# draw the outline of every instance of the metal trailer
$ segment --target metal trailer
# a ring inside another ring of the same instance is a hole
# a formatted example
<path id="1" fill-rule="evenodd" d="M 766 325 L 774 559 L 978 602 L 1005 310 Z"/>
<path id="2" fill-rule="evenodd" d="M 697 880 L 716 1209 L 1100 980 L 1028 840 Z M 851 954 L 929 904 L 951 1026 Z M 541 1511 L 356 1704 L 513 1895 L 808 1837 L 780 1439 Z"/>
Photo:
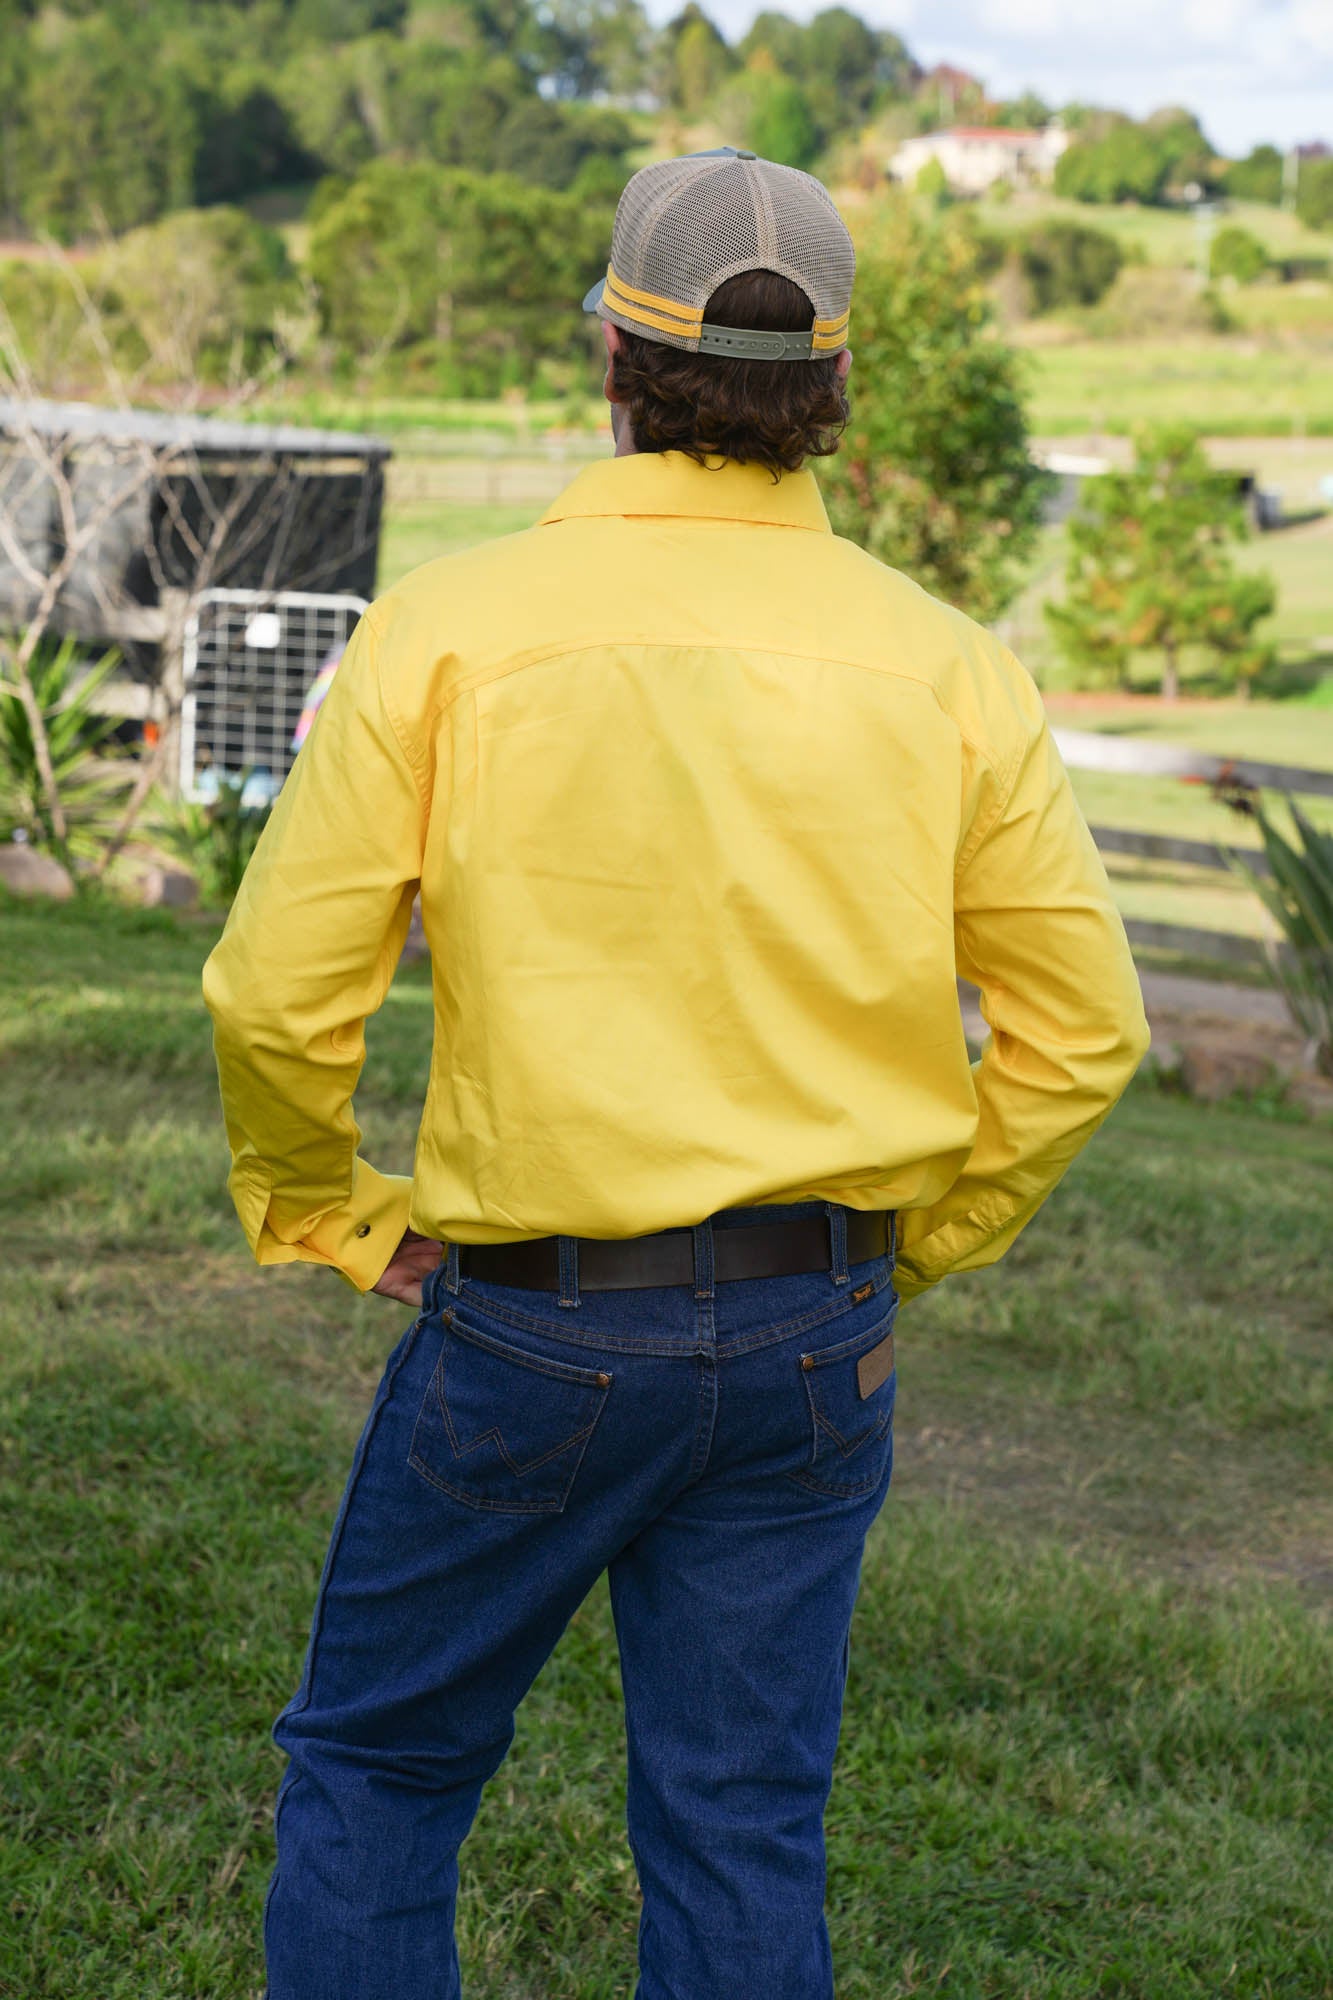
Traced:
<path id="1" fill-rule="evenodd" d="M 158 648 L 169 635 L 164 593 L 212 589 L 374 596 L 388 445 L 375 436 L 75 404 L 0 399 L 0 511 L 31 564 L 48 574 L 62 544 L 60 509 L 46 457 L 54 458 L 69 483 L 76 523 L 108 509 L 84 560 L 57 600 L 52 629 L 96 644 L 119 643 L 133 672 L 152 678 Z M 0 624 L 20 626 L 31 613 L 35 591 L 0 540 Z M 199 539 L 212 539 L 206 574 L 199 575 Z M 135 483 L 135 465 L 152 466 L 152 475 Z"/>
<path id="2" fill-rule="evenodd" d="M 340 655 L 367 601 L 358 595 L 227 589 L 203 592 L 185 629 L 183 698 L 179 747 L 180 796 L 198 800 L 214 795 L 219 782 L 249 772 L 245 801 L 265 805 L 276 795 L 297 754 L 291 742 L 308 690 L 322 666 Z"/>

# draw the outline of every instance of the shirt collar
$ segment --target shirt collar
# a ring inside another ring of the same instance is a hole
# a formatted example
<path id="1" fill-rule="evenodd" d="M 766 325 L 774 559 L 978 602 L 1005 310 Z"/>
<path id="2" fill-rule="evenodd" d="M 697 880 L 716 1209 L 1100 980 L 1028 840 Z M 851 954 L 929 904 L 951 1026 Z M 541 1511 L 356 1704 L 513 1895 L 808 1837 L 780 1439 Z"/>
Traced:
<path id="1" fill-rule="evenodd" d="M 813 473 L 807 469 L 781 474 L 776 482 L 764 467 L 713 457 L 703 466 L 678 452 L 636 454 L 604 460 L 584 468 L 542 516 L 540 526 L 567 519 L 603 516 L 686 516 L 792 527 L 831 533 L 828 516 Z"/>

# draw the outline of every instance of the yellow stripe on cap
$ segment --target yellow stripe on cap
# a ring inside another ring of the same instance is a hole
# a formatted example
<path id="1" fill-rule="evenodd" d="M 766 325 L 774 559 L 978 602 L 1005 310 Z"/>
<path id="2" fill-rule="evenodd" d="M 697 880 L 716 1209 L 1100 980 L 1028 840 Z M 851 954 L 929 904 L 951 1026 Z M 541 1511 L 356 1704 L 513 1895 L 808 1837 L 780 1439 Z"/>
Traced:
<path id="1" fill-rule="evenodd" d="M 608 284 L 603 293 L 602 305 L 622 319 L 631 322 L 633 326 L 653 329 L 662 333 L 676 335 L 686 340 L 697 341 L 701 330 L 700 323 L 669 317 L 624 299 Z"/>
<path id="2" fill-rule="evenodd" d="M 812 338 L 812 353 L 824 353 L 839 350 L 845 345 L 849 329 L 849 314 L 844 314 L 839 320 L 815 320 Z"/>
<path id="3" fill-rule="evenodd" d="M 617 305 L 616 309 L 628 312 L 635 306 L 645 308 L 684 323 L 681 330 L 697 329 L 703 319 L 703 309 L 684 306 L 677 301 L 630 286 L 618 277 L 612 265 L 608 265 L 607 278 L 607 291 L 616 291 L 622 301 L 631 302 L 625 306 Z"/>

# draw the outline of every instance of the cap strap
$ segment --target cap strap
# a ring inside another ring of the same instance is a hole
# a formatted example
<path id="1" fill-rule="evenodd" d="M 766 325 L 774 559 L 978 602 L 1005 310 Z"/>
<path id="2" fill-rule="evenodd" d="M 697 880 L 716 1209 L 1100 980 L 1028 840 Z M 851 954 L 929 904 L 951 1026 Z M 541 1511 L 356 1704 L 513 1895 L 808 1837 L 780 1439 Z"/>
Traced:
<path id="1" fill-rule="evenodd" d="M 704 322 L 699 329 L 698 352 L 747 359 L 787 360 L 819 358 L 844 346 L 848 322 L 844 319 L 841 332 L 835 337 L 819 334 L 809 330 L 791 331 L 740 329 Z"/>

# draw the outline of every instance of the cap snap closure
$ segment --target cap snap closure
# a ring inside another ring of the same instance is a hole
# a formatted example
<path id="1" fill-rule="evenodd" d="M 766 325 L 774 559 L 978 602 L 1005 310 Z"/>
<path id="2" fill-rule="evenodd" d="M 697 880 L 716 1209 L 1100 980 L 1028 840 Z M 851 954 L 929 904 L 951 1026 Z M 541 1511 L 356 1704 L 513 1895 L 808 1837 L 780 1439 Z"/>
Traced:
<path id="1" fill-rule="evenodd" d="M 737 149 L 735 157 L 741 160 L 753 160 L 758 157 L 756 153 L 752 151 L 743 149 Z"/>

